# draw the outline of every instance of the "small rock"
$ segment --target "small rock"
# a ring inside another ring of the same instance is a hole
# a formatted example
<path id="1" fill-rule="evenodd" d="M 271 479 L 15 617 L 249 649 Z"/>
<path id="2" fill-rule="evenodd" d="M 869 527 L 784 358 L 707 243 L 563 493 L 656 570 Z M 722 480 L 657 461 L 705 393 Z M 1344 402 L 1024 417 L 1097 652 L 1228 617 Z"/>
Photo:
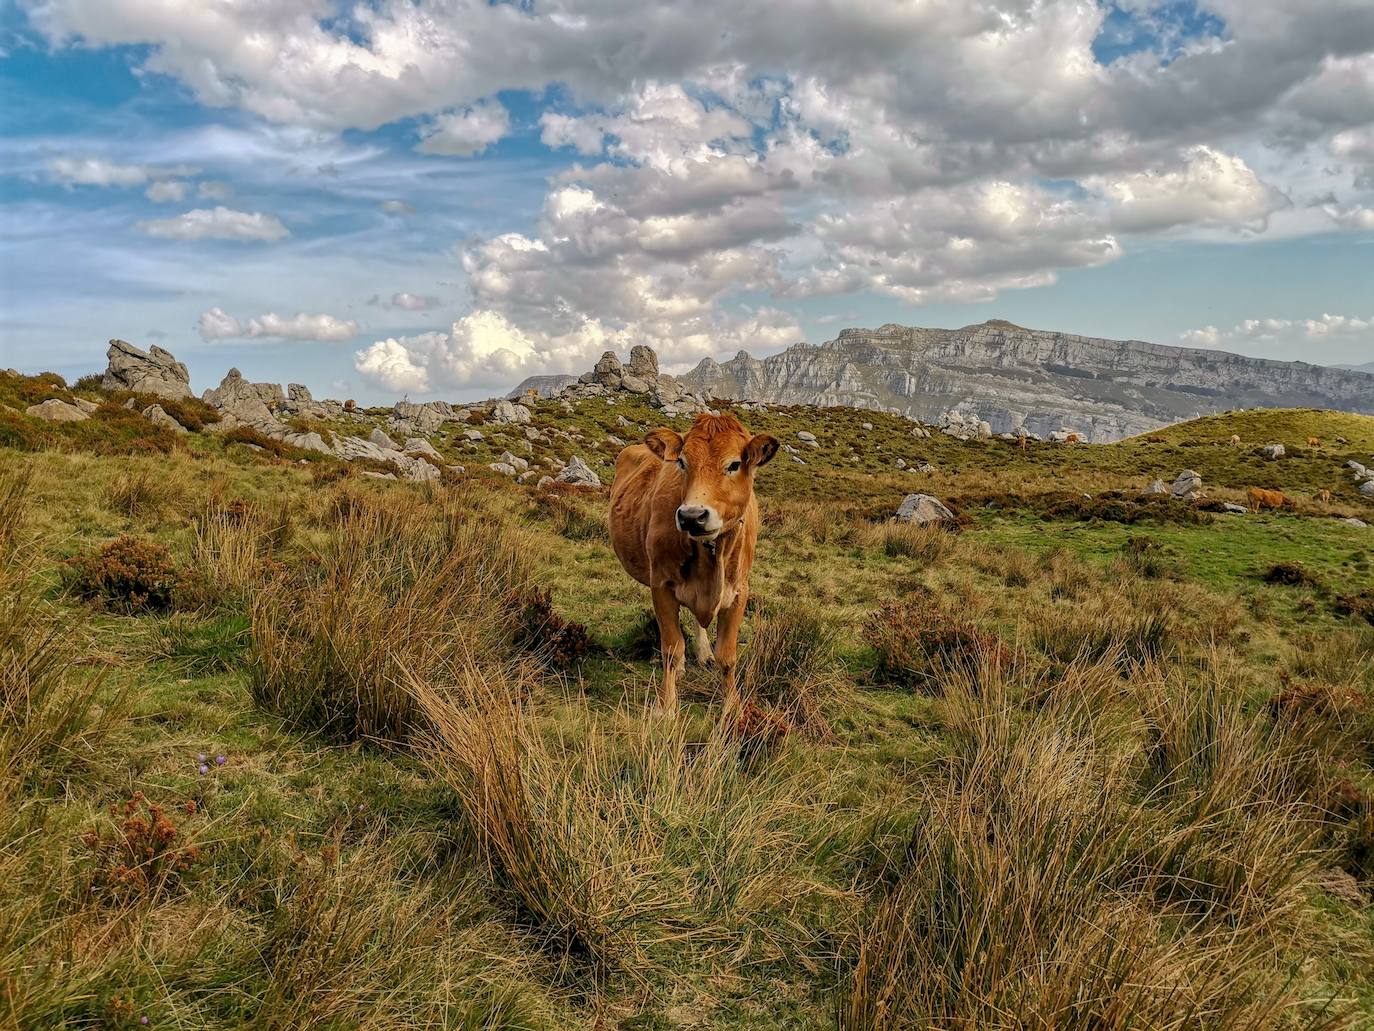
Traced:
<path id="1" fill-rule="evenodd" d="M 556 478 L 557 482 L 586 486 L 597 487 L 602 486 L 598 475 L 579 456 L 573 456 Z"/>
<path id="2" fill-rule="evenodd" d="M 606 437 L 606 442 L 616 447 L 626 447 L 625 442 L 620 438 L 612 434 L 611 434 Z"/>
<path id="3" fill-rule="evenodd" d="M 73 404 L 54 398 L 29 407 L 25 410 L 25 414 L 46 421 L 55 423 L 84 421 L 90 418 L 89 414 Z"/>
<path id="4" fill-rule="evenodd" d="M 1349 517 L 1341 520 L 1344 524 L 1358 528 L 1367 528 L 1369 524 L 1362 520 L 1356 517 Z"/>
<path id="5" fill-rule="evenodd" d="M 484 436 L 479 430 L 473 429 L 467 429 L 462 432 L 462 436 L 471 442 L 479 442 L 485 440 Z"/>
<path id="6" fill-rule="evenodd" d="M 904 498 L 895 515 L 896 521 L 904 523 L 926 524 L 954 520 L 954 514 L 943 502 L 929 494 L 916 493 L 908 495 Z"/>
<path id="7" fill-rule="evenodd" d="M 89 415 L 94 413 L 99 409 L 99 405 L 87 399 L 78 397 L 74 397 L 72 403 L 73 404 Z"/>
<path id="8" fill-rule="evenodd" d="M 155 404 L 145 409 L 142 413 L 143 417 L 155 425 L 165 428 L 177 434 L 184 434 L 189 431 L 178 422 L 159 405 Z"/>
<path id="9" fill-rule="evenodd" d="M 861 428 L 866 431 L 871 431 L 874 427 L 872 423 L 868 422 L 864 422 L 861 424 Z"/>
<path id="10" fill-rule="evenodd" d="M 514 455 L 508 450 L 499 455 L 496 463 L 509 465 L 522 472 L 528 468 L 528 463 L 526 459 Z"/>
<path id="11" fill-rule="evenodd" d="M 1374 497 L 1374 479 L 1369 479 L 1360 485 L 1359 490 L 1360 494 L 1367 497 Z"/>
<path id="12" fill-rule="evenodd" d="M 504 399 L 495 403 L 489 417 L 493 423 L 527 424 L 531 421 L 531 413 L 524 405 L 516 404 Z"/>
<path id="13" fill-rule="evenodd" d="M 514 477 L 517 473 L 516 468 L 507 463 L 499 462 L 489 464 L 490 469 L 504 475 Z"/>
<path id="14" fill-rule="evenodd" d="M 1203 482 L 1199 473 L 1190 469 L 1185 469 L 1178 476 L 1172 484 L 1170 491 L 1173 497 L 1185 500 L 1190 500 L 1203 496 Z"/>
<path id="15" fill-rule="evenodd" d="M 818 443 L 815 435 L 808 431 L 799 431 L 797 434 L 797 439 L 805 443 L 812 444 Z"/>
<path id="16" fill-rule="evenodd" d="M 1169 493 L 1169 490 L 1161 479 L 1157 479 L 1147 488 L 1146 493 L 1150 495 L 1159 495 Z"/>
<path id="17" fill-rule="evenodd" d="M 1223 502 L 1223 508 L 1226 513 L 1237 514 L 1247 514 L 1249 510 L 1244 506 L 1230 502 Z"/>
<path id="18" fill-rule="evenodd" d="M 544 474 L 537 482 L 536 485 L 539 488 L 543 488 L 554 483 L 553 477 Z"/>
<path id="19" fill-rule="evenodd" d="M 379 428 L 374 428 L 368 438 L 369 442 L 379 447 L 395 451 L 401 450 L 399 445 L 384 431 Z"/>
<path id="20" fill-rule="evenodd" d="M 1284 445 L 1280 443 L 1275 443 L 1264 446 L 1261 450 L 1265 457 L 1270 460 L 1276 460 L 1285 456 L 1286 453 Z"/>
<path id="21" fill-rule="evenodd" d="M 791 459 L 794 463 L 805 466 L 807 464 L 800 456 L 796 455 L 792 455 Z"/>
<path id="22" fill-rule="evenodd" d="M 539 441 L 543 439 L 543 435 L 539 429 L 530 426 L 526 426 L 523 431 L 525 436 L 528 441 L 533 442 Z"/>

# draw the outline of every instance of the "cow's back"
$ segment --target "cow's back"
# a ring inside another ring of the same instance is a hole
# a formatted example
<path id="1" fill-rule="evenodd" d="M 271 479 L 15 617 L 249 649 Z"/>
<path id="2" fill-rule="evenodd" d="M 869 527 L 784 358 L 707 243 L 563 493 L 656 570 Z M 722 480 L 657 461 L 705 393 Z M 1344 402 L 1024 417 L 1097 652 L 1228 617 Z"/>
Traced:
<path id="1" fill-rule="evenodd" d="M 645 445 L 635 444 L 625 448 L 619 454 L 610 496 L 609 527 L 612 546 L 623 567 L 636 580 L 646 585 L 650 585 L 650 558 L 648 554 L 648 529 L 657 482 L 664 462 Z"/>

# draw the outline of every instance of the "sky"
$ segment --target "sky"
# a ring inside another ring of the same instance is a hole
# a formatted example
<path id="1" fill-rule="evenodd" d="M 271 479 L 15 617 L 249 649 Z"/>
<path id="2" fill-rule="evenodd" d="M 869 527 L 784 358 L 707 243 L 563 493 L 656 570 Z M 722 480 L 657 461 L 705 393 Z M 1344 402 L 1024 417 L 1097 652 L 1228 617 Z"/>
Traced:
<path id="1" fill-rule="evenodd" d="M 0 366 L 75 376 L 102 368 L 108 338 L 166 347 L 189 365 L 196 390 L 215 385 L 231 365 L 253 380 L 306 383 L 317 395 L 364 400 L 491 397 L 533 373 L 586 371 L 603 351 L 650 343 L 666 369 L 833 338 L 843 326 L 960 326 L 1001 317 L 1025 326 L 1327 364 L 1374 361 L 1374 1 L 1357 0 L 812 0 L 743 4 L 733 0 L 358 0 L 0 0 Z"/>

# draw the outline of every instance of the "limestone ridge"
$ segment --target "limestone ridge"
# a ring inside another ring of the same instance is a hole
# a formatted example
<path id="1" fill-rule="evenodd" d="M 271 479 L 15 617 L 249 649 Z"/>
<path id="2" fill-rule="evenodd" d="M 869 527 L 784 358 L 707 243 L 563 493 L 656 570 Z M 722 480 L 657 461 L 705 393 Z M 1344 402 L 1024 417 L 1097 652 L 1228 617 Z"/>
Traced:
<path id="1" fill-rule="evenodd" d="M 1374 375 L 1307 364 L 1256 359 L 1222 352 L 1025 329 L 1000 319 L 952 330 L 883 325 L 877 329 L 847 329 L 823 345 L 797 344 L 776 355 L 757 360 L 744 351 L 722 364 L 708 358 L 676 380 L 683 389 L 712 397 L 790 404 L 838 405 L 889 411 L 935 425 L 951 413 L 987 422 L 994 433 L 1023 432 L 1046 437 L 1057 431 L 1071 430 L 1094 442 L 1107 442 L 1201 415 L 1248 407 L 1315 407 L 1374 414 Z"/>

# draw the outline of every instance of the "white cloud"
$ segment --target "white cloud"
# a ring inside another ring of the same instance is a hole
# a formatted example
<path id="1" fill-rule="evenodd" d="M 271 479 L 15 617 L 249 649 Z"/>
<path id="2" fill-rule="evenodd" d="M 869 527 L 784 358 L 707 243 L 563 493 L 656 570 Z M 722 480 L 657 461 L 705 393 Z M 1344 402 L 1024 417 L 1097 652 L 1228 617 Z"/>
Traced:
<path id="1" fill-rule="evenodd" d="M 1261 181 L 1242 159 L 1205 146 L 1190 148 L 1181 167 L 1160 171 L 1147 171 L 1104 182 L 1091 180 L 1099 185 L 1114 204 L 1112 224 L 1125 232 L 1152 232 L 1181 226 L 1265 229 L 1270 215 L 1284 205 L 1283 198 Z"/>
<path id="2" fill-rule="evenodd" d="M 136 227 L 151 236 L 182 240 L 213 239 L 264 242 L 276 241 L 291 234 L 276 216 L 259 212 L 244 212 L 218 206 L 212 209 L 195 209 L 171 218 L 140 221 Z"/>
<path id="3" fill-rule="evenodd" d="M 228 201 L 233 195 L 233 189 L 229 184 L 221 181 L 207 180 L 198 183 L 196 188 L 197 196 L 205 200 Z"/>
<path id="4" fill-rule="evenodd" d="M 203 312 L 198 321 L 197 328 L 202 339 L 207 341 L 232 338 L 262 339 L 266 338 L 336 342 L 351 340 L 360 329 L 355 321 L 340 319 L 332 315 L 299 313 L 289 318 L 270 313 L 249 319 L 246 323 L 216 307 Z"/>
<path id="5" fill-rule="evenodd" d="M 190 184 L 183 180 L 171 179 L 153 181 L 145 191 L 146 196 L 151 200 L 158 203 L 177 202 L 184 200 L 190 188 Z"/>
<path id="6" fill-rule="evenodd" d="M 411 205 L 403 201 L 396 199 L 390 199 L 382 202 L 381 207 L 382 211 L 389 214 L 406 215 L 414 214 L 415 210 Z"/>
<path id="7" fill-rule="evenodd" d="M 148 181 L 150 174 L 148 166 L 115 163 L 96 158 L 56 158 L 48 162 L 48 173 L 55 181 L 70 185 L 116 186 L 123 187 L 139 186 Z"/>
<path id="8" fill-rule="evenodd" d="M 423 153 L 469 157 L 476 155 L 504 137 L 510 129 L 509 113 L 498 101 L 492 100 L 479 103 L 463 111 L 443 114 L 421 131 L 422 139 L 415 149 Z"/>
<path id="9" fill-rule="evenodd" d="M 1324 313 L 1318 317 L 1305 319 L 1262 318 L 1244 320 L 1228 328 L 1209 326 L 1183 332 L 1178 341 L 1186 346 L 1294 357 L 1313 362 L 1333 363 L 1346 360 L 1361 361 L 1374 353 L 1374 314 L 1364 317 Z"/>
<path id="10" fill-rule="evenodd" d="M 421 295 L 405 292 L 399 292 L 392 295 L 390 305 L 395 308 L 412 311 L 426 311 L 438 306 L 439 298 L 428 295 Z"/>

